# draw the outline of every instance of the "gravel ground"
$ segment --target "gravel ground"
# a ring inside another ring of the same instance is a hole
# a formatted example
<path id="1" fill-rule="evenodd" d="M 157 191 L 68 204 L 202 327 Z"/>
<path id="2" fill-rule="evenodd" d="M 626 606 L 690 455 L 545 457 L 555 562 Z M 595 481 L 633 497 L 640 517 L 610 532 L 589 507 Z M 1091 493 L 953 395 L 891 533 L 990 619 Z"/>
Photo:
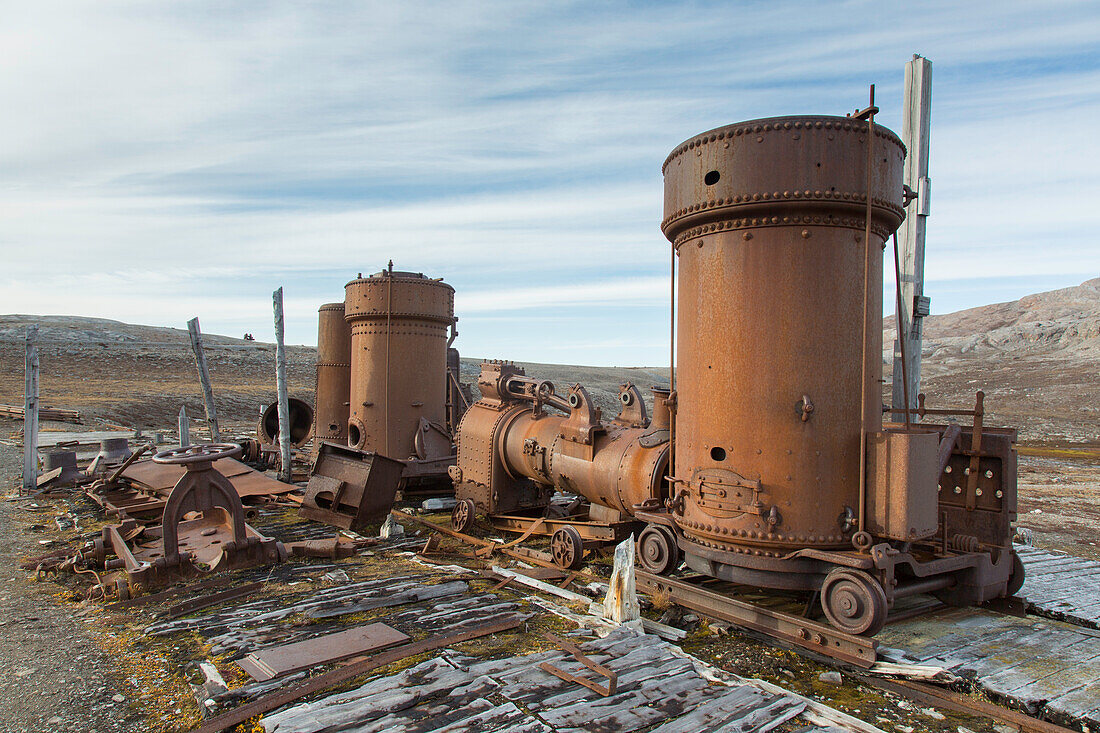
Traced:
<path id="1" fill-rule="evenodd" d="M 0 444 L 0 486 L 6 499 L 0 502 L 0 627 L 0 731 L 15 733 L 75 731 L 142 731 L 140 717 L 129 708 L 116 679 L 112 678 L 113 661 L 95 643 L 83 621 L 55 601 L 58 585 L 34 583 L 33 573 L 22 570 L 18 565 L 33 552 L 37 542 L 21 522 L 13 521 L 14 502 L 7 498 L 16 494 L 21 476 L 21 449 Z M 21 423 L 0 418 L 0 435 L 9 435 L 19 430 Z"/>

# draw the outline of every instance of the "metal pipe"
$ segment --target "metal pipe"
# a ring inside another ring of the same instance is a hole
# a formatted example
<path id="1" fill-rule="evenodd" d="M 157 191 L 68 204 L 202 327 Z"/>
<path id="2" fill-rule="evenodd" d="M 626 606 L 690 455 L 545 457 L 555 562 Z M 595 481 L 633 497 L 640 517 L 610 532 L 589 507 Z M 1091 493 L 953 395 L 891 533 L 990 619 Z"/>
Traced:
<path id="1" fill-rule="evenodd" d="M 906 409 L 904 413 L 904 419 L 906 432 L 911 431 L 911 417 L 909 411 L 910 406 L 906 350 L 906 338 L 904 323 L 902 317 L 902 301 L 898 238 L 896 231 L 893 235 L 893 245 L 896 291 L 896 326 L 898 342 L 903 346 L 898 350 L 901 364 L 902 377 L 903 397 Z"/>
<path id="2" fill-rule="evenodd" d="M 875 85 L 870 86 L 868 117 L 868 131 L 866 173 L 866 199 L 864 245 L 863 302 L 861 377 L 861 416 L 859 453 L 860 463 L 859 469 L 858 528 L 860 532 L 865 531 L 867 482 L 866 477 L 867 449 L 867 364 L 869 295 L 871 230 L 871 223 L 873 200 L 873 179 L 874 107 L 874 95 Z"/>
<path id="3" fill-rule="evenodd" d="M 937 475 L 942 474 L 950 460 L 953 453 L 955 442 L 961 434 L 961 427 L 957 424 L 950 424 L 946 429 L 940 442 L 938 450 L 938 470 Z"/>
<path id="4" fill-rule="evenodd" d="M 895 599 L 924 593 L 928 593 L 951 587 L 955 585 L 955 578 L 951 575 L 941 575 L 917 580 L 895 587 L 893 594 Z"/>

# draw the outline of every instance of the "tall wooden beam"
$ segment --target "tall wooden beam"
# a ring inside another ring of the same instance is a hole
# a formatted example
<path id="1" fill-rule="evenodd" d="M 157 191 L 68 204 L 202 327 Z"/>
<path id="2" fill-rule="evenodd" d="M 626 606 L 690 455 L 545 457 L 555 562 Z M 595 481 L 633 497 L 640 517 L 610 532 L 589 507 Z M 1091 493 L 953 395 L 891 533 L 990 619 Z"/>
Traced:
<path id="1" fill-rule="evenodd" d="M 900 312 L 896 309 L 895 320 L 899 336 L 895 339 L 892 382 L 892 406 L 904 405 L 906 390 L 909 396 L 909 409 L 915 409 L 917 396 L 920 391 L 922 329 L 923 317 L 929 313 L 929 300 L 924 294 L 925 231 L 930 209 L 930 180 L 928 173 L 931 103 L 932 62 L 914 53 L 913 59 L 906 64 L 905 71 L 902 130 L 902 139 L 908 152 L 904 168 L 904 183 L 917 195 L 906 207 L 906 219 L 899 233 L 899 259 L 901 296 Z M 904 389 L 902 363 L 904 357 L 908 388 Z M 893 419 L 899 422 L 904 420 L 904 413 L 895 413 Z"/>
<path id="2" fill-rule="evenodd" d="M 282 480 L 288 483 L 292 482 L 289 409 L 286 370 L 286 360 L 284 340 L 283 290 L 281 286 L 273 294 L 273 301 L 276 349 L 276 371 L 279 433 L 278 438 L 280 450 Z"/>
<path id="3" fill-rule="evenodd" d="M 188 328 L 192 347 L 195 355 L 199 379 L 202 387 L 205 412 L 211 435 L 211 441 L 215 443 L 220 442 L 220 433 L 211 383 L 203 346 L 201 332 L 198 317 L 188 321 Z"/>
<path id="4" fill-rule="evenodd" d="M 24 460 L 22 486 L 24 492 L 29 493 L 37 490 L 38 464 L 39 380 L 39 359 L 36 342 L 38 331 L 38 325 L 32 325 L 27 328 L 26 339 L 25 369 L 24 412 Z"/>

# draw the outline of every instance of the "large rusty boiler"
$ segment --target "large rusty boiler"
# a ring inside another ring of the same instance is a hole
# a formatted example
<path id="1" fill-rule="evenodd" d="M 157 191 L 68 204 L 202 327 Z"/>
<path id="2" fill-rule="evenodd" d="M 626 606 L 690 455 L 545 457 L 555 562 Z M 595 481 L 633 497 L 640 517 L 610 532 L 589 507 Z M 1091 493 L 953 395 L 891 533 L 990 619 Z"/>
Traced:
<path id="1" fill-rule="evenodd" d="M 405 493 L 447 481 L 447 467 L 455 462 L 453 444 L 448 427 L 448 348 L 455 335 L 454 290 L 450 285 L 419 273 L 395 271 L 389 269 L 346 284 L 345 315 L 351 334 L 350 412 L 347 430 L 347 445 L 404 462 L 403 484 Z"/>
<path id="2" fill-rule="evenodd" d="M 711 130 L 679 145 L 665 162 L 665 218 L 661 226 L 679 258 L 674 454 L 668 510 L 637 513 L 652 524 L 640 538 L 639 559 L 657 573 L 675 566 L 667 560 L 682 552 L 690 569 L 727 580 L 765 587 L 821 591 L 823 608 L 833 625 L 855 633 L 875 633 L 896 597 L 930 591 L 949 603 L 972 603 L 1006 595 L 1023 580 L 1007 526 L 1015 514 L 1014 430 L 989 431 L 973 450 L 973 433 L 923 424 L 915 430 L 881 424 L 882 250 L 903 218 L 903 145 L 891 131 L 875 125 L 870 157 L 867 120 L 825 116 L 760 119 Z M 948 506 L 957 496 L 936 489 L 949 483 L 947 471 L 969 468 L 970 457 L 958 444 L 960 437 L 983 467 L 984 498 L 961 513 Z M 870 242 L 866 241 L 868 194 L 871 198 Z"/>
<path id="3" fill-rule="evenodd" d="M 321 440 L 340 443 L 346 443 L 350 398 L 351 342 L 350 328 L 345 318 L 345 307 L 343 302 L 323 304 L 318 310 L 318 340 L 317 353 L 314 428 L 314 453 L 316 454 Z"/>
<path id="4" fill-rule="evenodd" d="M 663 487 L 667 471 L 669 429 L 666 406 L 661 405 L 653 422 L 649 419 L 641 392 L 632 385 L 622 385 L 619 396 L 622 407 L 617 417 L 606 421 L 583 386 L 573 385 L 564 397 L 557 395 L 553 383 L 528 377 L 521 368 L 505 361 L 483 362 L 478 384 L 483 397 L 468 408 L 457 430 L 458 462 L 450 471 L 459 501 L 454 518 L 480 511 L 490 515 L 502 515 L 527 510 L 547 508 L 555 490 L 581 495 L 618 516 L 630 516 L 638 504 L 660 501 L 668 493 Z M 564 527 L 551 536 L 551 549 L 560 565 L 576 567 L 582 556 L 582 538 L 573 527 Z M 455 521 L 461 530 L 468 521 L 460 518 Z"/>

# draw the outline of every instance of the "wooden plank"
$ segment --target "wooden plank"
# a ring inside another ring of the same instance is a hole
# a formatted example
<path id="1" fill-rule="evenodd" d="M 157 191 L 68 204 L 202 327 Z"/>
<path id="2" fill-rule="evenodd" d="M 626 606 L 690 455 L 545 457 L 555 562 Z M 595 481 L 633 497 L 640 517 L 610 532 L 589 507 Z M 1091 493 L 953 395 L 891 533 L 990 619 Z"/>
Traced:
<path id="1" fill-rule="evenodd" d="M 307 682 L 239 707 L 209 720 L 192 731 L 192 733 L 218 733 L 252 718 L 305 697 L 399 660 L 472 639 L 506 631 L 521 625 L 528 616 L 516 615 L 510 620 L 488 625 L 480 626 L 465 632 L 434 637 L 381 652 L 357 664 L 335 669 L 312 678 Z"/>
<path id="2" fill-rule="evenodd" d="M 923 295 L 926 227 L 929 213 L 930 180 L 928 174 L 931 101 L 932 62 L 915 54 L 913 60 L 906 62 L 902 120 L 902 140 L 909 152 L 904 163 L 904 183 L 920 195 L 906 206 L 906 217 L 898 233 L 901 299 L 901 311 L 895 313 L 899 336 L 894 351 L 892 386 L 892 406 L 905 404 L 904 393 L 909 393 L 909 409 L 915 408 L 921 380 L 922 319 L 914 314 L 914 299 Z M 903 388 L 902 358 L 903 353 L 907 386 Z M 894 421 L 904 422 L 904 414 L 894 412 Z M 903 343 L 900 337 L 901 332 L 907 335 Z"/>
<path id="3" fill-rule="evenodd" d="M 188 328 L 191 344 L 196 360 L 196 364 L 203 395 L 204 405 L 212 442 L 216 443 L 220 442 L 220 433 L 210 378 L 204 351 L 199 321 L 197 316 L 188 322 Z"/>
<path id="4" fill-rule="evenodd" d="M 40 363 L 36 343 L 39 327 L 35 324 L 27 327 L 25 346 L 24 422 L 23 436 L 24 450 L 24 458 L 22 480 L 22 493 L 33 493 L 37 488 L 38 467 L 39 413 L 39 375 Z"/>
<path id="5" fill-rule="evenodd" d="M 256 679 L 262 681 L 287 673 L 343 659 L 352 656 L 389 647 L 409 640 L 409 636 L 383 623 L 373 623 L 335 633 L 315 637 L 294 643 L 261 649 L 246 656 L 240 666 Z"/>
<path id="6" fill-rule="evenodd" d="M 190 446 L 189 421 L 186 411 L 186 405 L 180 407 L 178 418 L 178 429 L 180 445 L 182 447 Z"/>
<path id="7" fill-rule="evenodd" d="M 287 389 L 286 362 L 284 339 L 283 290 L 281 286 L 272 293 L 274 315 L 276 384 L 277 390 L 278 441 L 280 450 L 281 479 L 288 484 L 292 483 L 291 448 L 288 393 Z"/>

